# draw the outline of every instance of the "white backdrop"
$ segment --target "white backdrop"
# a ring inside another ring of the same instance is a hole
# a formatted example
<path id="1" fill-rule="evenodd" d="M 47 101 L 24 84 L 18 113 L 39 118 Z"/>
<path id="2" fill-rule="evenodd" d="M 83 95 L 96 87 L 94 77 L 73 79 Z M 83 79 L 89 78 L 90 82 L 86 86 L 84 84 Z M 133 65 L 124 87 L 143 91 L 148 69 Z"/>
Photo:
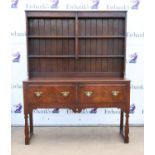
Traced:
<path id="1" fill-rule="evenodd" d="M 144 93 L 143 77 L 144 53 L 144 19 L 143 21 L 144 12 L 142 8 L 143 2 L 142 0 L 88 0 L 76 0 L 78 1 L 70 0 L 10 0 L 10 4 L 9 9 L 11 25 L 9 26 L 10 36 L 7 40 L 11 40 L 11 49 L 10 53 L 11 55 L 12 77 L 12 82 L 11 86 L 12 96 L 11 110 L 12 118 L 11 116 L 12 125 L 24 125 L 23 102 L 22 81 L 27 78 L 26 41 L 25 10 L 51 10 L 49 11 L 58 10 L 90 10 L 94 11 L 99 10 L 128 10 L 127 21 L 127 36 L 126 73 L 126 77 L 131 80 L 131 91 L 130 124 L 139 125 L 144 124 L 143 114 L 144 116 L 144 103 L 143 99 Z M 116 125 L 119 124 L 119 109 L 111 108 L 113 109 L 109 109 L 88 109 L 84 110 L 79 114 L 74 114 L 71 110 L 65 109 L 40 109 L 34 110 L 34 125 L 96 125 L 107 125 L 112 124 Z"/>

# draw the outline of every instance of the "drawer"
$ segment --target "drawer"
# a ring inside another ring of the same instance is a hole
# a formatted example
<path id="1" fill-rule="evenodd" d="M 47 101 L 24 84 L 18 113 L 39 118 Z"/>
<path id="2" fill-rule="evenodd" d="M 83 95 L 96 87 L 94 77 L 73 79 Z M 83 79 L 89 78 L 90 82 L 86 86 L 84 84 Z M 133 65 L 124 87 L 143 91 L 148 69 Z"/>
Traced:
<path id="1" fill-rule="evenodd" d="M 39 85 L 29 85 L 28 90 L 28 94 L 29 102 L 32 104 L 36 104 L 43 105 L 47 104 L 52 105 L 50 104 L 56 105 L 72 104 L 75 99 L 75 95 L 76 93 L 75 91 L 75 87 L 70 85 L 66 85 L 62 86 L 54 85 L 50 86 L 44 85 L 37 86 Z"/>
<path id="2" fill-rule="evenodd" d="M 87 84 L 89 85 L 84 85 L 79 87 L 79 93 L 80 103 L 83 104 L 87 105 L 92 104 L 109 103 L 124 102 L 126 99 L 126 91 L 127 89 L 125 84 Z"/>

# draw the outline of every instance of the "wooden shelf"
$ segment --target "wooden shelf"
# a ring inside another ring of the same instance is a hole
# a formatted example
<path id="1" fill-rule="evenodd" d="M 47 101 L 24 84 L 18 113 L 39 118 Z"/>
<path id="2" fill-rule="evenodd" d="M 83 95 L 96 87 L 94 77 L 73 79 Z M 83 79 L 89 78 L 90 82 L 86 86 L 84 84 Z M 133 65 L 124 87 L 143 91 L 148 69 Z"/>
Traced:
<path id="1" fill-rule="evenodd" d="M 37 35 L 33 36 L 34 35 L 29 35 L 28 38 L 31 39 L 75 39 L 75 36 L 45 36 L 47 35 L 41 36 Z"/>
<path id="2" fill-rule="evenodd" d="M 124 55 L 80 55 L 77 57 L 82 58 L 124 58 Z"/>
<path id="3" fill-rule="evenodd" d="M 74 58 L 76 56 L 72 55 L 30 55 L 27 57 L 32 58 Z"/>
<path id="4" fill-rule="evenodd" d="M 77 56 L 73 55 L 30 55 L 27 57 L 32 58 L 73 58 Z M 124 55 L 78 55 L 78 58 L 124 58 Z"/>
<path id="5" fill-rule="evenodd" d="M 124 76 L 125 66 L 126 36 L 125 19 L 125 15 L 122 15 L 122 12 L 116 15 L 115 13 L 109 14 L 109 12 L 103 13 L 99 12 L 95 12 L 90 13 L 86 12 L 74 12 L 70 11 L 66 16 L 65 12 L 61 14 L 52 12 L 50 15 L 46 14 L 48 18 L 40 13 L 38 18 L 38 13 L 34 14 L 33 18 L 27 20 L 27 24 L 28 22 L 27 29 L 28 57 L 29 69 L 31 77 L 43 75 L 47 72 L 52 72 L 46 75 L 49 77 L 55 75 L 55 73 L 60 72 L 60 76 L 70 73 L 72 75 L 77 75 L 81 76 L 82 74 L 86 75 L 86 74 L 96 76 L 101 74 L 96 74 L 96 72 L 101 72 L 103 77 L 108 75 L 113 77 L 120 76 Z M 32 74 L 40 70 L 36 75 Z M 109 72 L 105 74 L 104 72 Z M 65 16 L 63 19 L 63 15 Z"/>
<path id="6" fill-rule="evenodd" d="M 71 72 L 39 72 L 35 71 L 37 72 L 30 72 L 30 73 L 33 78 L 38 77 L 46 78 L 47 77 L 66 77 L 64 76 L 69 77 L 90 77 L 88 78 L 93 77 L 111 77 L 112 79 L 113 75 L 115 77 L 121 77 L 121 74 L 123 73 L 117 72 L 87 72 L 89 71 L 85 72 L 77 72 L 79 71 Z"/>
<path id="7" fill-rule="evenodd" d="M 112 39 L 115 38 L 113 39 L 117 38 L 120 39 L 118 38 L 122 39 L 126 37 L 124 36 L 78 36 L 79 39 L 83 39 L 87 38 L 92 39 L 99 39 L 97 38 L 102 39 Z"/>
<path id="8" fill-rule="evenodd" d="M 28 35 L 28 38 L 33 39 L 33 38 L 36 39 L 74 39 L 77 37 L 75 36 L 48 36 L 44 35 L 44 36 L 39 35 L 41 36 L 37 35 Z M 113 39 L 117 38 L 119 39 L 120 38 L 121 39 L 122 37 L 122 39 L 126 37 L 124 36 L 77 36 L 78 39 L 87 39 L 85 38 L 92 39 L 99 39 L 97 38 L 102 39 L 110 39 L 115 38 Z"/>

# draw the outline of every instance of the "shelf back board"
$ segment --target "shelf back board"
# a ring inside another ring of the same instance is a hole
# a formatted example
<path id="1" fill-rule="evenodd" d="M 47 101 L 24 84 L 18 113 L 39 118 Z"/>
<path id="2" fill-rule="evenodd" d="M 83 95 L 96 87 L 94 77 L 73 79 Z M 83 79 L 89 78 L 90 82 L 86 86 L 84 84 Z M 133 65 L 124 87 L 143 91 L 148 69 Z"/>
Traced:
<path id="1" fill-rule="evenodd" d="M 29 78 L 37 77 L 68 76 L 99 76 L 120 77 L 124 77 L 125 68 L 126 46 L 126 11 L 87 11 L 68 11 L 64 12 L 60 11 L 59 12 L 53 11 L 26 11 L 27 27 L 27 40 L 28 66 Z"/>

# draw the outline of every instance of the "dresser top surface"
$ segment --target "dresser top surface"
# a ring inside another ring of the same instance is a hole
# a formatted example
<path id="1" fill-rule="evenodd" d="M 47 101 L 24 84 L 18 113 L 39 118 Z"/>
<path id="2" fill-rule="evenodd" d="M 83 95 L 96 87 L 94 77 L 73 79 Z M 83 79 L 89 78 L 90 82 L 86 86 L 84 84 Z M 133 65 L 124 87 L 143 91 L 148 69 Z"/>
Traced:
<path id="1" fill-rule="evenodd" d="M 116 82 L 125 81 L 129 81 L 128 79 L 120 77 L 56 77 L 44 78 L 34 77 L 36 78 L 32 78 L 24 81 L 25 82 L 58 82 L 56 83 L 63 82 L 104 82 L 109 81 L 107 82 L 112 81 L 110 82 L 114 81 Z"/>

